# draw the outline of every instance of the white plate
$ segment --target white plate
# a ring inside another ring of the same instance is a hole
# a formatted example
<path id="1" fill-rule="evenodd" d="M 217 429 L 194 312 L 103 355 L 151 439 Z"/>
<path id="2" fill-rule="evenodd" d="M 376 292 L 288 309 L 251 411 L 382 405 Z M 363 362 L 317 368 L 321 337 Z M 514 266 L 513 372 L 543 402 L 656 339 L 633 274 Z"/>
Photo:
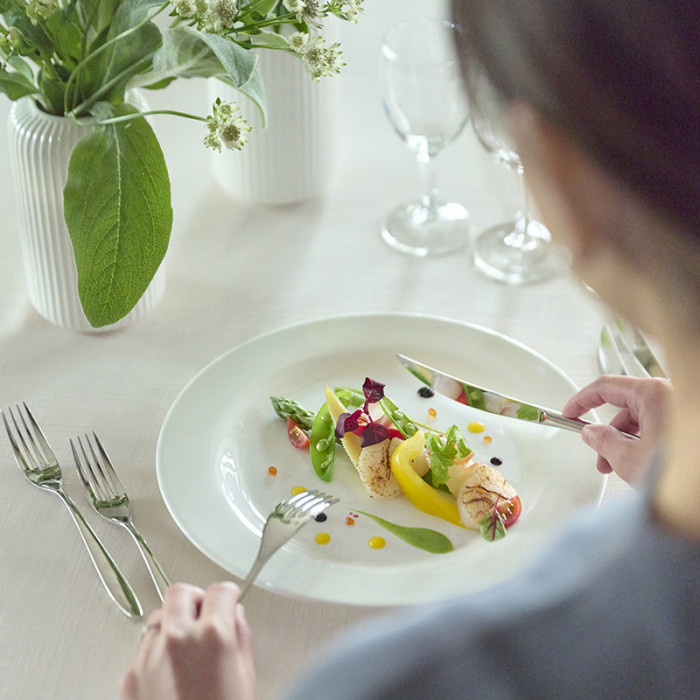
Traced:
<path id="1" fill-rule="evenodd" d="M 333 317 L 299 324 L 259 336 L 227 352 L 202 370 L 181 392 L 166 416 L 157 446 L 157 475 L 164 501 L 180 529 L 206 556 L 241 579 L 255 559 L 266 515 L 297 485 L 325 490 L 342 499 L 327 511 L 327 522 L 308 524 L 263 567 L 256 585 L 285 594 L 333 602 L 366 605 L 409 604 L 459 592 L 473 592 L 497 583 L 528 562 L 573 511 L 599 500 L 606 480 L 596 472 L 592 456 L 575 433 L 486 414 L 438 396 L 426 400 L 416 394 L 420 384 L 395 359 L 396 351 L 509 395 L 558 409 L 576 389 L 572 381 L 552 363 L 523 345 L 487 329 L 447 319 L 407 314 L 371 314 Z M 417 511 L 404 497 L 384 503 L 369 498 L 343 451 L 337 449 L 335 475 L 331 484 L 321 481 L 311 469 L 308 452 L 290 446 L 285 423 L 272 412 L 269 395 L 289 396 L 315 412 L 322 405 L 324 385 L 360 387 L 367 375 L 386 384 L 386 394 L 417 421 L 428 421 L 428 407 L 438 411 L 432 423 L 443 430 L 456 422 L 483 462 L 495 455 L 503 460 L 502 471 L 517 489 L 523 502 L 523 514 L 504 540 L 489 544 L 477 534 Z M 443 532 L 453 541 L 455 552 L 433 555 L 408 545 L 362 515 L 349 527 L 345 518 L 361 510 L 403 525 L 426 527 Z M 481 421 L 487 427 L 483 434 L 468 433 L 466 426 L 472 421 Z M 387 541 L 383 549 L 371 549 L 368 538 L 379 535 Z M 322 531 L 332 535 L 328 545 L 317 545 L 313 537 Z M 270 465 L 277 466 L 277 476 L 268 476 Z M 489 445 L 482 436 L 493 437 Z"/>

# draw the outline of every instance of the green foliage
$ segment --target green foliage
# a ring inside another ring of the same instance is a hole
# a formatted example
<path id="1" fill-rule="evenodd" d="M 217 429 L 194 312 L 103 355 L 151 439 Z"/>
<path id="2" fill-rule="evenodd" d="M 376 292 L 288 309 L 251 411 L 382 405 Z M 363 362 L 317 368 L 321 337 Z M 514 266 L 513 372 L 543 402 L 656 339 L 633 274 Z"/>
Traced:
<path id="1" fill-rule="evenodd" d="M 71 156 L 65 190 L 65 216 L 72 240 L 78 274 L 78 292 L 87 318 L 93 326 L 98 327 L 116 322 L 130 311 L 143 294 L 159 266 L 167 249 L 172 222 L 168 173 L 158 141 L 150 126 L 143 117 L 134 120 L 97 127 L 77 144 Z M 119 114 L 136 113 L 133 107 L 123 105 L 115 111 Z M 139 178 L 132 177 L 131 173 L 139 173 Z"/>
<path id="2" fill-rule="evenodd" d="M 210 5 L 156 0 L 0 0 L 0 92 L 13 101 L 31 95 L 45 112 L 97 126 L 74 148 L 64 194 L 64 214 L 74 247 L 80 299 L 89 322 L 98 327 L 118 320 L 134 306 L 154 275 L 166 251 L 172 220 L 169 178 L 157 138 L 143 117 L 125 102 L 129 88 L 162 89 L 178 78 L 216 78 L 248 96 L 260 108 L 264 123 L 266 106 L 263 82 L 257 68 L 257 55 L 249 49 L 283 50 L 297 55 L 309 71 L 328 75 L 339 66 L 338 50 L 317 46 L 313 56 L 320 66 L 288 44 L 279 28 L 286 23 L 296 30 L 308 27 L 304 18 L 288 12 L 278 0 L 226 0 Z M 235 108 L 218 101 L 211 115 L 201 116 L 166 109 L 158 112 L 207 122 L 202 143 L 216 150 L 241 147 L 246 139 L 222 138 L 226 126 L 234 122 L 240 134 L 250 130 Z M 313 4 L 314 19 L 331 14 L 353 22 L 362 0 L 347 0 L 338 7 L 337 3 Z"/>

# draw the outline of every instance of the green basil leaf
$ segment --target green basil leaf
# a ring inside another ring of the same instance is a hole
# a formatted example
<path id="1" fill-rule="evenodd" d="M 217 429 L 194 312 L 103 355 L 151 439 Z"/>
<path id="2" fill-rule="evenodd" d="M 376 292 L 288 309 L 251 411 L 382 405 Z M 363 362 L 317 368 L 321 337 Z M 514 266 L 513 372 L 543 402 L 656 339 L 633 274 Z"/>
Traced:
<path id="1" fill-rule="evenodd" d="M 154 132 L 143 117 L 128 121 L 97 127 L 77 144 L 70 159 L 64 195 L 65 218 L 73 245 L 78 276 L 78 292 L 87 319 L 96 328 L 116 322 L 128 313 L 140 299 L 156 272 L 167 250 L 172 223 L 169 177 L 163 155 Z M 113 109 L 116 115 L 137 112 L 132 106 L 122 105 Z"/>

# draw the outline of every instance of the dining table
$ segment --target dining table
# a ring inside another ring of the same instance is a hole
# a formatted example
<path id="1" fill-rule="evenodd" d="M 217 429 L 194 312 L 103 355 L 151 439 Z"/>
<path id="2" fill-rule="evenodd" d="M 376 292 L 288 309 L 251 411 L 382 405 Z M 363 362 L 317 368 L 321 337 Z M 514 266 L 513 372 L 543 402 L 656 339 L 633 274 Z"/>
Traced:
<path id="1" fill-rule="evenodd" d="M 161 114 L 152 118 L 171 177 L 174 223 L 165 262 L 166 291 L 153 310 L 137 322 L 106 332 L 75 332 L 52 324 L 34 311 L 26 292 L 18 227 L 19 215 L 6 139 L 0 139 L 0 389 L 2 408 L 27 402 L 63 467 L 64 485 L 140 595 L 146 615 L 161 605 L 132 540 L 123 530 L 100 518 L 91 508 L 74 466 L 68 438 L 93 431 L 100 437 L 129 494 L 136 523 L 171 580 L 205 587 L 219 580 L 241 580 L 204 553 L 178 525 L 164 500 L 156 466 L 159 440 L 166 416 L 185 386 L 217 357 L 263 334 L 330 317 L 372 315 L 450 319 L 506 337 L 546 359 L 580 388 L 601 374 L 597 352 L 601 328 L 609 319 L 609 309 L 569 271 L 535 284 L 511 285 L 486 277 L 472 262 L 469 246 L 445 255 L 421 257 L 394 251 L 380 237 L 383 216 L 395 205 L 420 195 L 422 186 L 415 157 L 394 131 L 381 107 L 379 60 L 382 36 L 390 25 L 412 16 L 448 17 L 448 3 L 413 0 L 367 0 L 357 25 L 343 22 L 339 33 L 345 64 L 337 80 L 339 134 L 325 191 L 307 200 L 280 205 L 249 202 L 221 186 L 214 172 L 214 158 L 236 158 L 236 152 L 213 153 L 204 149 L 202 123 Z M 3 429 L 0 444 L 0 698 L 24 700 L 117 698 L 119 678 L 138 650 L 143 620 L 127 619 L 106 596 L 68 514 L 57 499 L 31 486 L 20 472 Z M 330 640 L 353 625 L 402 608 L 354 600 L 348 603 L 254 587 L 245 599 L 246 616 L 254 635 L 259 698 L 280 698 L 302 666 L 322 656 Z M 513 175 L 484 151 L 469 126 L 435 160 L 440 195 L 469 208 L 473 234 L 513 217 L 518 192 Z M 148 97 L 153 106 L 165 108 L 184 103 L 205 115 L 210 107 L 206 80 L 181 80 Z M 613 474 L 605 482 L 601 503 L 627 498 L 630 488 Z M 0 94 L 0 121 L 6 125 L 11 103 Z M 586 448 L 587 466 L 596 473 L 596 454 Z M 245 401 L 233 383 L 228 389 L 232 400 Z M 469 346 L 450 349 L 467 357 Z"/>

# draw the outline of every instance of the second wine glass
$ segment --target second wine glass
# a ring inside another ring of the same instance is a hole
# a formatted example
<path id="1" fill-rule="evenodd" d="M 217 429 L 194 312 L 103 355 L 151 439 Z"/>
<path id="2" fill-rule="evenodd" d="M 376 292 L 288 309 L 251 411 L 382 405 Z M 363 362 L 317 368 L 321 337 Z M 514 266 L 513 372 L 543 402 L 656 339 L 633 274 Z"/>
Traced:
<path id="1" fill-rule="evenodd" d="M 564 252 L 552 243 L 550 233 L 544 225 L 531 216 L 529 204 L 529 193 L 525 182 L 523 165 L 510 136 L 503 103 L 482 72 L 475 71 L 472 77 L 471 102 L 471 112 L 473 128 L 482 146 L 500 162 L 516 174 L 519 190 L 519 204 L 514 220 L 499 224 L 479 234 L 475 239 L 473 253 L 475 265 L 487 276 L 514 284 L 526 283 L 547 279 L 563 272 L 568 265 Z"/>
<path id="2" fill-rule="evenodd" d="M 386 113 L 398 134 L 415 153 L 423 176 L 424 194 L 420 200 L 399 206 L 390 212 L 384 224 L 382 236 L 389 245 L 403 252 L 419 256 L 448 253 L 469 243 L 470 230 L 469 215 L 465 207 L 458 203 L 440 201 L 435 183 L 433 159 L 461 133 L 468 120 L 469 114 L 455 49 L 456 26 L 448 21 L 427 18 L 402 22 L 387 31 L 382 45 L 381 80 L 382 99 Z"/>

